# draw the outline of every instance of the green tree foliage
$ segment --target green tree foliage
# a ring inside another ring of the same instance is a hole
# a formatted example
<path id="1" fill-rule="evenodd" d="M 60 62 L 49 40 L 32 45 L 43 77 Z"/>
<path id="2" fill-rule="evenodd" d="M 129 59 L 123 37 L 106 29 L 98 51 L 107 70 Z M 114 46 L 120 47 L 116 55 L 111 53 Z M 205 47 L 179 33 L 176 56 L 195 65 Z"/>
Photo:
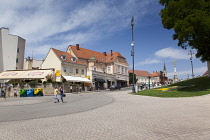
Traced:
<path id="1" fill-rule="evenodd" d="M 129 83 L 132 84 L 133 84 L 133 73 L 129 73 Z M 138 80 L 138 78 L 136 78 L 136 74 L 134 74 L 134 76 L 135 84 Z"/>
<path id="2" fill-rule="evenodd" d="M 159 0 L 159 3 L 165 7 L 161 10 L 160 14 L 162 19 L 162 23 L 165 29 L 174 29 L 175 33 L 173 36 L 173 40 L 178 40 L 178 46 L 183 47 L 181 48 L 186 49 L 189 45 L 192 49 L 196 49 L 197 51 L 196 57 L 201 59 L 202 62 L 206 61 L 210 61 L 210 0 Z"/>

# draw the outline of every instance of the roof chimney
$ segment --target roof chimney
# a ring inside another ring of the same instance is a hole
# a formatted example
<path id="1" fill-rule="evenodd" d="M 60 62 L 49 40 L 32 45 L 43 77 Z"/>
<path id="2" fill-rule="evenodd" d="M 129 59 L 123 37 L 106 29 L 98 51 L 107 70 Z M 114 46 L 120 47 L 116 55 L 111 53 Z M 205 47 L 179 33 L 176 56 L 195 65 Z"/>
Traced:
<path id="1" fill-rule="evenodd" d="M 103 52 L 104 55 L 107 56 L 106 52 Z"/>
<path id="2" fill-rule="evenodd" d="M 76 44 L 76 49 L 79 50 L 79 44 Z"/>
<path id="3" fill-rule="evenodd" d="M 113 54 L 112 53 L 112 49 L 111 52 L 111 57 Z"/>

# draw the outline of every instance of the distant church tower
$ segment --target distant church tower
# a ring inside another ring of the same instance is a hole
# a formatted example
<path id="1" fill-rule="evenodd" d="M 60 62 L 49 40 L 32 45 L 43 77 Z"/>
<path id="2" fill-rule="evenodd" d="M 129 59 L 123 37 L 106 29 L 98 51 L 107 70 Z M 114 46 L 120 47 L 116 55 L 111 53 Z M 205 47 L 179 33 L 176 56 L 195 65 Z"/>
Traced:
<path id="1" fill-rule="evenodd" d="M 167 73 L 166 69 L 165 62 L 164 63 L 163 73 L 164 77 L 167 77 Z"/>
<path id="2" fill-rule="evenodd" d="M 176 74 L 176 60 L 174 60 L 174 74 L 173 83 L 177 82 L 178 80 L 178 78 Z"/>

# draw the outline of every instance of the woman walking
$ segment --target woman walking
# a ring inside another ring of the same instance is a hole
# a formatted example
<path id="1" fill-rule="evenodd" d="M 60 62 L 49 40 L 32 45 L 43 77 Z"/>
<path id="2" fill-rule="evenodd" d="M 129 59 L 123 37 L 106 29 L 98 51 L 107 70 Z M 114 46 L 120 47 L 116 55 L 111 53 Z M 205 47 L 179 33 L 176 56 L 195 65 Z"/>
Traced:
<path id="1" fill-rule="evenodd" d="M 62 102 L 60 103 L 64 103 L 63 99 L 64 91 L 62 87 L 61 86 L 59 90 L 60 92 L 60 97 Z"/>
<path id="2" fill-rule="evenodd" d="M 57 96 L 59 92 L 57 87 L 55 87 L 54 94 L 54 103 L 56 103 L 56 101 L 59 102 L 59 98 L 58 100 Z"/>

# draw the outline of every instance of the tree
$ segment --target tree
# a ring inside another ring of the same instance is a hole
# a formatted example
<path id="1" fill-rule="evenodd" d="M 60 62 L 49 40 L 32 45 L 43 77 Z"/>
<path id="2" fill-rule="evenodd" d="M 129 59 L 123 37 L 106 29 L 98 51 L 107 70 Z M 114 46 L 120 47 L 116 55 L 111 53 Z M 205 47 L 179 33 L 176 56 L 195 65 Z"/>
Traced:
<path id="1" fill-rule="evenodd" d="M 133 84 L 133 73 L 129 73 L 129 84 Z M 138 78 L 136 78 L 136 74 L 134 74 L 134 76 L 135 84 L 138 80 Z"/>
<path id="2" fill-rule="evenodd" d="M 162 20 L 163 27 L 167 29 L 174 29 L 175 33 L 174 35 L 173 33 L 173 38 L 174 40 L 178 40 L 178 46 L 183 47 L 181 48 L 186 49 L 188 47 L 190 47 L 197 50 L 196 57 L 201 59 L 202 62 L 209 61 L 210 61 L 210 0 L 159 0 L 159 3 L 164 7 L 161 11 L 160 13 Z"/>

